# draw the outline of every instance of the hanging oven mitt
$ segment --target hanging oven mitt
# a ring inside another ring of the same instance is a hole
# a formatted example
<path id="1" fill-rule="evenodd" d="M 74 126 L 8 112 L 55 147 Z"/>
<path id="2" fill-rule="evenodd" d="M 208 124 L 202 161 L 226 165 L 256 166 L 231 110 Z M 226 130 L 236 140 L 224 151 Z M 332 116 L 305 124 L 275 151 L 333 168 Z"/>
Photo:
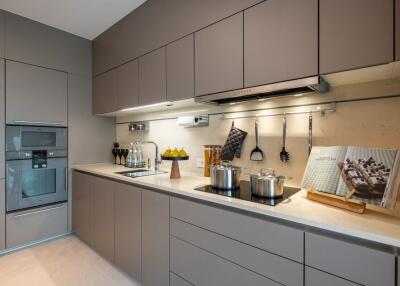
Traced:
<path id="1" fill-rule="evenodd" d="M 240 158 L 241 157 L 242 143 L 238 148 L 235 153 L 235 157 L 238 158 Z M 232 127 L 234 127 L 234 119 L 232 122 Z"/>
<path id="2" fill-rule="evenodd" d="M 229 133 L 228 137 L 221 151 L 221 159 L 224 160 L 232 161 L 233 160 L 236 153 L 241 150 L 241 147 L 248 133 L 244 131 L 233 126 L 232 126 Z"/>

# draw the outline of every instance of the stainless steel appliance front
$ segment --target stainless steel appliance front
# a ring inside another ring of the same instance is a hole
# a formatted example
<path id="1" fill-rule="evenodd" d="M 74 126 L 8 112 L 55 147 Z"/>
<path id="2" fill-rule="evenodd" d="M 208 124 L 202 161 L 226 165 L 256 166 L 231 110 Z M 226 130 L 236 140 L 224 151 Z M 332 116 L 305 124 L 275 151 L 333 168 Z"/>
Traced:
<path id="1" fill-rule="evenodd" d="M 67 172 L 68 168 L 67 149 L 67 128 L 51 127 L 42 127 L 24 126 L 6 125 L 6 210 L 9 212 L 39 206 L 66 201 L 68 197 L 67 190 Z"/>

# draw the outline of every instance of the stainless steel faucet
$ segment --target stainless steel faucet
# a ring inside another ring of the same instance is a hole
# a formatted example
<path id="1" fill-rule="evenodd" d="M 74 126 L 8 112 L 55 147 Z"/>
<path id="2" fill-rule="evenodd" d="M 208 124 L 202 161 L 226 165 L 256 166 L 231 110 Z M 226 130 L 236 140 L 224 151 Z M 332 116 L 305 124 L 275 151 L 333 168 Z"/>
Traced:
<path id="1" fill-rule="evenodd" d="M 157 144 L 153 141 L 141 141 L 140 144 L 153 144 L 155 147 L 155 167 L 154 167 L 157 172 L 159 171 L 159 167 L 161 163 L 161 160 L 159 160 L 159 149 Z"/>

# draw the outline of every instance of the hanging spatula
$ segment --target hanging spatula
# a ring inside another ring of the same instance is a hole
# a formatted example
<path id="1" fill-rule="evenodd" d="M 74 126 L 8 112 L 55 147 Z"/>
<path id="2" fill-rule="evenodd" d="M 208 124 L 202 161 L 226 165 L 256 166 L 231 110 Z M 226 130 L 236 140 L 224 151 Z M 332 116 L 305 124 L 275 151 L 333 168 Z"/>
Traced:
<path id="1" fill-rule="evenodd" d="M 289 154 L 286 150 L 285 148 L 286 138 L 286 115 L 284 115 L 283 120 L 283 145 L 282 149 L 280 153 L 280 158 L 282 162 L 288 162 L 289 160 Z"/>
<path id="2" fill-rule="evenodd" d="M 259 142 L 258 133 L 258 120 L 256 117 L 255 124 L 255 133 L 256 143 L 256 147 L 251 151 L 250 160 L 255 161 L 262 161 L 263 159 L 263 152 L 258 146 L 258 140 Z"/>

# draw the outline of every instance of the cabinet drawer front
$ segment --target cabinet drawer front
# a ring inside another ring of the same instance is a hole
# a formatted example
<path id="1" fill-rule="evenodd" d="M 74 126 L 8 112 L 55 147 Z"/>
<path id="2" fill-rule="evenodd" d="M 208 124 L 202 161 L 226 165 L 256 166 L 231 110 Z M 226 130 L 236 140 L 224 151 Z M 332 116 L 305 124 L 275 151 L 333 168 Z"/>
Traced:
<path id="1" fill-rule="evenodd" d="M 305 271 L 305 286 L 319 286 L 323 285 L 336 286 L 357 286 L 358 284 L 353 283 L 347 280 L 342 279 L 336 276 L 331 275 L 327 273 L 319 271 L 315 269 L 306 266 Z"/>
<path id="2" fill-rule="evenodd" d="M 395 259 L 394 255 L 366 247 L 335 239 L 316 234 L 306 233 L 305 240 L 305 264 L 324 271 L 364 285 L 386 285 L 391 286 L 395 285 Z"/>
<path id="3" fill-rule="evenodd" d="M 177 198 L 171 198 L 171 216 L 189 223 L 240 241 L 245 243 L 299 262 L 303 262 L 303 231 L 298 229 L 256 218 L 214 207 Z"/>
<path id="4" fill-rule="evenodd" d="M 303 276 L 303 265 L 301 264 L 256 248 L 205 230 L 200 228 L 175 219 L 171 219 L 171 228 L 170 226 L 171 235 L 188 242 L 234 263 L 242 266 L 264 276 L 288 286 L 294 285 L 298 286 L 302 286 Z"/>
<path id="5" fill-rule="evenodd" d="M 175 274 L 171 272 L 170 273 L 170 286 L 192 286 L 194 285 L 186 281 L 180 277 Z"/>
<path id="6" fill-rule="evenodd" d="M 185 242 L 174 237 L 171 237 L 170 241 L 171 257 L 171 271 L 172 271 L 197 286 L 208 286 L 212 285 L 225 286 L 241 286 L 245 285 L 260 286 L 273 286 L 282 285 L 275 282 L 239 266 L 201 249 Z"/>
<path id="7" fill-rule="evenodd" d="M 20 245 L 40 240 L 67 233 L 67 203 L 59 205 L 24 211 L 17 213 L 7 214 L 6 219 L 6 244 L 7 248 L 11 248 Z"/>

